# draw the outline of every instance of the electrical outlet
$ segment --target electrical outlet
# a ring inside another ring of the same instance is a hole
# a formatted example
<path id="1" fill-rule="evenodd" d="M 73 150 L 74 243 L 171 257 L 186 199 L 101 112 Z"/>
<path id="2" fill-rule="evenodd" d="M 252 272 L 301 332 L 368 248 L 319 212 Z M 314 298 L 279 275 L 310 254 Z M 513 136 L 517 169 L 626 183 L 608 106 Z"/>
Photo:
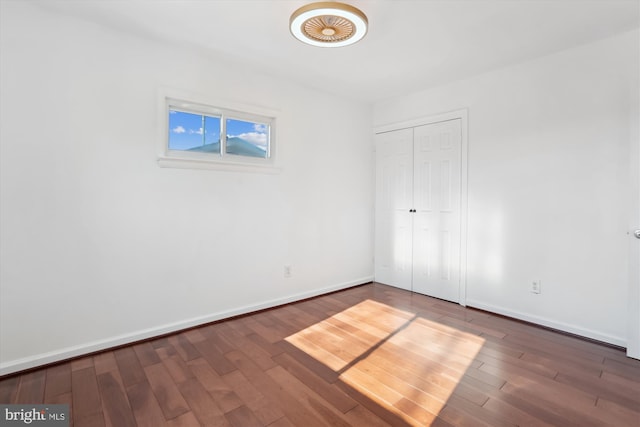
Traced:
<path id="1" fill-rule="evenodd" d="M 291 277 L 292 271 L 291 265 L 284 265 L 284 277 L 287 278 Z"/>
<path id="2" fill-rule="evenodd" d="M 541 282 L 539 281 L 535 281 L 531 282 L 531 292 L 536 294 L 540 294 L 541 292 Z"/>

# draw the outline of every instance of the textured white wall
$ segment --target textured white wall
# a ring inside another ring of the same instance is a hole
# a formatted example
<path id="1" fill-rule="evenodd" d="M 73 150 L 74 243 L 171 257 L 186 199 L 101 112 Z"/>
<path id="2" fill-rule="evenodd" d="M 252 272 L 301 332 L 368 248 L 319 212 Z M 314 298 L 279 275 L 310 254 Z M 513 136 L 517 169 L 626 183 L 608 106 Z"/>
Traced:
<path id="1" fill-rule="evenodd" d="M 628 215 L 630 130 L 636 118 L 631 113 L 632 103 L 637 94 L 639 34 L 635 31 L 444 86 L 375 104 L 373 113 L 375 127 L 467 107 L 469 116 L 468 191 L 469 204 L 467 298 L 468 304 L 621 345 L 626 344 L 628 277 Z M 542 280 L 542 294 L 529 293 L 532 280 Z"/>
<path id="2" fill-rule="evenodd" d="M 4 2 L 1 17 L 1 177 L 0 374 L 211 319 L 367 281 L 372 278 L 373 193 L 370 106 L 310 90 L 224 60 L 146 40 L 67 17 L 48 13 L 20 2 Z M 167 87 L 208 97 L 278 110 L 277 139 L 282 172 L 276 175 L 159 168 L 156 162 L 158 128 L 157 97 L 159 87 Z M 293 277 L 283 278 L 283 265 L 292 264 Z"/>

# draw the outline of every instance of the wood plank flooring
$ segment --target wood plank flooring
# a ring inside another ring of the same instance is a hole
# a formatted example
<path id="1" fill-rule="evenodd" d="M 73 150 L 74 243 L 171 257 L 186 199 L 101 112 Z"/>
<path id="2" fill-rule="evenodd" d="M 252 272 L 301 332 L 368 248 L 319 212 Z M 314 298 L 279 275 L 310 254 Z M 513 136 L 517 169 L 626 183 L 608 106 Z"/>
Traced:
<path id="1" fill-rule="evenodd" d="M 72 426 L 157 427 L 223 426 L 227 427 L 346 426 L 580 426 L 640 427 L 640 361 L 629 359 L 620 350 L 454 304 L 374 283 L 113 350 L 0 380 L 0 403 L 63 403 L 71 406 Z"/>

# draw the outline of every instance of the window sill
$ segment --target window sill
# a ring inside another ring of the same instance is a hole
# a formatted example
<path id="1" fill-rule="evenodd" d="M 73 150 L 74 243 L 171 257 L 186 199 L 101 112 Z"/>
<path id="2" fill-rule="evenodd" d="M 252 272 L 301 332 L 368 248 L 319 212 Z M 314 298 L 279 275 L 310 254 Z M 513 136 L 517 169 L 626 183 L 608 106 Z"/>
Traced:
<path id="1" fill-rule="evenodd" d="M 204 170 L 211 170 L 228 171 L 252 173 L 273 174 L 278 174 L 283 170 L 271 164 L 253 164 L 237 162 L 194 159 L 177 158 L 164 156 L 158 156 L 158 165 L 163 168 L 197 169 Z"/>

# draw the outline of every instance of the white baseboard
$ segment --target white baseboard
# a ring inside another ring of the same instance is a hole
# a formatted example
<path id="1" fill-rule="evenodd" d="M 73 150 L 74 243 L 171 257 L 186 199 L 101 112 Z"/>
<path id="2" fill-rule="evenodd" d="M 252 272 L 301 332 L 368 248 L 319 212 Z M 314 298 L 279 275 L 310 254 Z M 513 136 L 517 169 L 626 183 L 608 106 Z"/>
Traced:
<path id="1" fill-rule="evenodd" d="M 156 327 L 95 341 L 23 358 L 0 363 L 0 376 L 6 375 L 17 372 L 89 354 L 178 331 L 220 320 L 261 310 L 348 288 L 373 281 L 373 275 L 315 290 L 291 295 L 286 297 L 269 300 L 256 304 L 239 307 L 229 310 L 213 313 L 208 315 L 163 325 Z"/>
<path id="2" fill-rule="evenodd" d="M 488 304 L 477 300 L 467 299 L 466 306 L 483 310 L 494 313 L 529 322 L 573 334 L 622 347 L 626 347 L 627 343 L 625 338 L 617 337 L 592 330 L 542 317 L 537 316 L 522 312 Z"/>

